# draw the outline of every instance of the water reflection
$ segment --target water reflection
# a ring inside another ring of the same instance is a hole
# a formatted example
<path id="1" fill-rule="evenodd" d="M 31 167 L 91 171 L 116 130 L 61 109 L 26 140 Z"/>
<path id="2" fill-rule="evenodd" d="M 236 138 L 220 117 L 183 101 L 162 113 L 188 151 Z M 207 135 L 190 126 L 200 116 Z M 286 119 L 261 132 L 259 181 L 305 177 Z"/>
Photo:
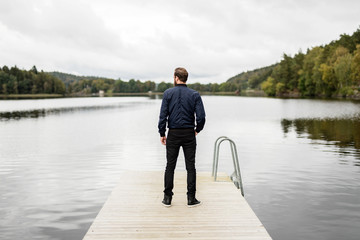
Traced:
<path id="1" fill-rule="evenodd" d="M 292 120 L 286 119 L 282 119 L 281 122 L 282 129 L 285 134 L 287 134 L 293 130 L 297 133 L 298 137 L 303 138 L 305 137 L 314 140 L 326 141 L 326 144 L 330 145 L 334 145 L 338 147 L 341 154 L 348 155 L 354 155 L 359 161 L 355 162 L 355 165 L 360 166 L 360 117 L 355 117 L 353 118 L 338 118 L 316 119 L 318 118 L 310 119 L 301 119 L 303 118 Z"/>
<path id="2" fill-rule="evenodd" d="M 0 112 L 0 121 L 17 120 L 19 120 L 23 118 L 35 118 L 44 117 L 48 115 L 58 114 L 63 113 L 79 111 L 101 110 L 106 109 L 110 109 L 119 108 L 123 106 L 117 105 L 109 105 L 107 106 L 86 106 L 80 107 L 62 108 L 44 109 L 40 109 L 24 111 L 2 112 Z"/>
<path id="3" fill-rule="evenodd" d="M 80 111 L 88 111 L 110 109 L 114 109 L 141 104 L 144 104 L 144 100 L 149 99 L 155 99 L 157 96 L 141 97 L 135 98 L 137 97 L 129 97 L 89 98 L 80 98 L 76 99 L 68 98 L 61 99 L 27 100 L 16 100 L 0 101 L 0 121 L 19 120 L 25 118 L 39 118 L 51 115 L 57 115 L 63 113 L 70 113 Z"/>

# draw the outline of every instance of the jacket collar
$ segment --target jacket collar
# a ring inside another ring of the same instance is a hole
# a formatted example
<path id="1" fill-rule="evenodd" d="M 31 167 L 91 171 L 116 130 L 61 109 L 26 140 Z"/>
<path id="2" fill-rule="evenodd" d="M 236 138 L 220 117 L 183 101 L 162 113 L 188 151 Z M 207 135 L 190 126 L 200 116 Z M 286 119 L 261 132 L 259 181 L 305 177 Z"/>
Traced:
<path id="1" fill-rule="evenodd" d="M 181 87 L 187 87 L 187 85 L 185 84 L 177 84 L 176 87 L 178 86 Z"/>

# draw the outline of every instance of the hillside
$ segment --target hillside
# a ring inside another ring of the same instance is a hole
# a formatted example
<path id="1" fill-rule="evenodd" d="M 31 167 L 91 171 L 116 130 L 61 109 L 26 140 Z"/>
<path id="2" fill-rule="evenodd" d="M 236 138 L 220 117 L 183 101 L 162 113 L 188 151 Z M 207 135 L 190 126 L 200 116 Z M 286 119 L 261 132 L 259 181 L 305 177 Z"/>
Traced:
<path id="1" fill-rule="evenodd" d="M 240 83 L 243 89 L 248 87 L 255 89 L 261 88 L 268 96 L 289 96 L 298 97 L 302 96 L 321 97 L 339 97 L 360 98 L 360 27 L 351 35 L 344 34 L 340 35 L 339 39 L 332 41 L 328 44 L 307 49 L 306 53 L 299 52 L 293 56 L 285 54 L 280 62 L 270 66 L 239 74 L 229 79 L 228 82 Z"/>
<path id="2" fill-rule="evenodd" d="M 79 76 L 72 74 L 71 74 L 55 71 L 51 72 L 46 72 L 49 74 L 55 77 L 56 77 L 64 82 L 66 86 L 68 86 L 73 83 L 82 80 L 91 80 L 102 79 L 106 79 L 110 80 L 108 78 L 91 76 Z"/>
<path id="3" fill-rule="evenodd" d="M 266 80 L 268 76 L 270 76 L 273 70 L 277 64 L 257 69 L 250 71 L 243 72 L 227 80 L 227 82 L 238 84 L 240 84 L 242 90 L 243 88 L 244 90 L 249 88 L 254 89 L 260 89 L 260 84 Z"/>

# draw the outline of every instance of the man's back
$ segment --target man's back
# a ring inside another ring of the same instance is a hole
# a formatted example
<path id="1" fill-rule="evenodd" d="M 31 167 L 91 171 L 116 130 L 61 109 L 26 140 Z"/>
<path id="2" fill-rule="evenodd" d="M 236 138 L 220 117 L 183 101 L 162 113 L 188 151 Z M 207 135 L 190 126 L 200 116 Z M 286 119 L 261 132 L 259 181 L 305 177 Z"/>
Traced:
<path id="1" fill-rule="evenodd" d="M 179 84 L 172 88 L 168 89 L 164 92 L 162 105 L 160 114 L 159 125 L 159 132 L 165 134 L 166 122 L 167 120 L 168 124 L 168 128 L 195 128 L 195 113 L 196 115 L 196 132 L 200 132 L 202 130 L 205 123 L 205 113 L 202 101 L 199 93 L 196 91 L 187 87 L 186 84 Z"/>

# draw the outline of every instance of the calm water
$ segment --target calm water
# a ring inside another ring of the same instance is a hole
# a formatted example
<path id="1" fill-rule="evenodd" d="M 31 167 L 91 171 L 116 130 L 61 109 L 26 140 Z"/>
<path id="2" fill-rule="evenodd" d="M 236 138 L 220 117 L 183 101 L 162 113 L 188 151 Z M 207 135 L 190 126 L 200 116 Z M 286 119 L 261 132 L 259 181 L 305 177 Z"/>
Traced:
<path id="1" fill-rule="evenodd" d="M 119 98 L 90 98 L 0 101 L 0 239 L 81 239 L 84 235 L 122 173 L 127 170 L 163 170 L 165 163 L 165 148 L 160 144 L 157 132 L 157 123 L 161 100 L 144 97 L 123 97 Z M 211 171 L 213 144 L 218 136 L 226 135 L 237 143 L 245 190 L 245 197 L 274 239 L 360 239 L 360 103 L 347 101 L 293 100 L 259 98 L 204 96 L 203 99 L 207 114 L 207 121 L 204 131 L 198 135 L 197 171 Z M 220 171 L 232 173 L 232 166 L 228 147 L 224 145 L 220 153 Z M 182 154 L 177 166 L 178 171 L 185 169 Z"/>

